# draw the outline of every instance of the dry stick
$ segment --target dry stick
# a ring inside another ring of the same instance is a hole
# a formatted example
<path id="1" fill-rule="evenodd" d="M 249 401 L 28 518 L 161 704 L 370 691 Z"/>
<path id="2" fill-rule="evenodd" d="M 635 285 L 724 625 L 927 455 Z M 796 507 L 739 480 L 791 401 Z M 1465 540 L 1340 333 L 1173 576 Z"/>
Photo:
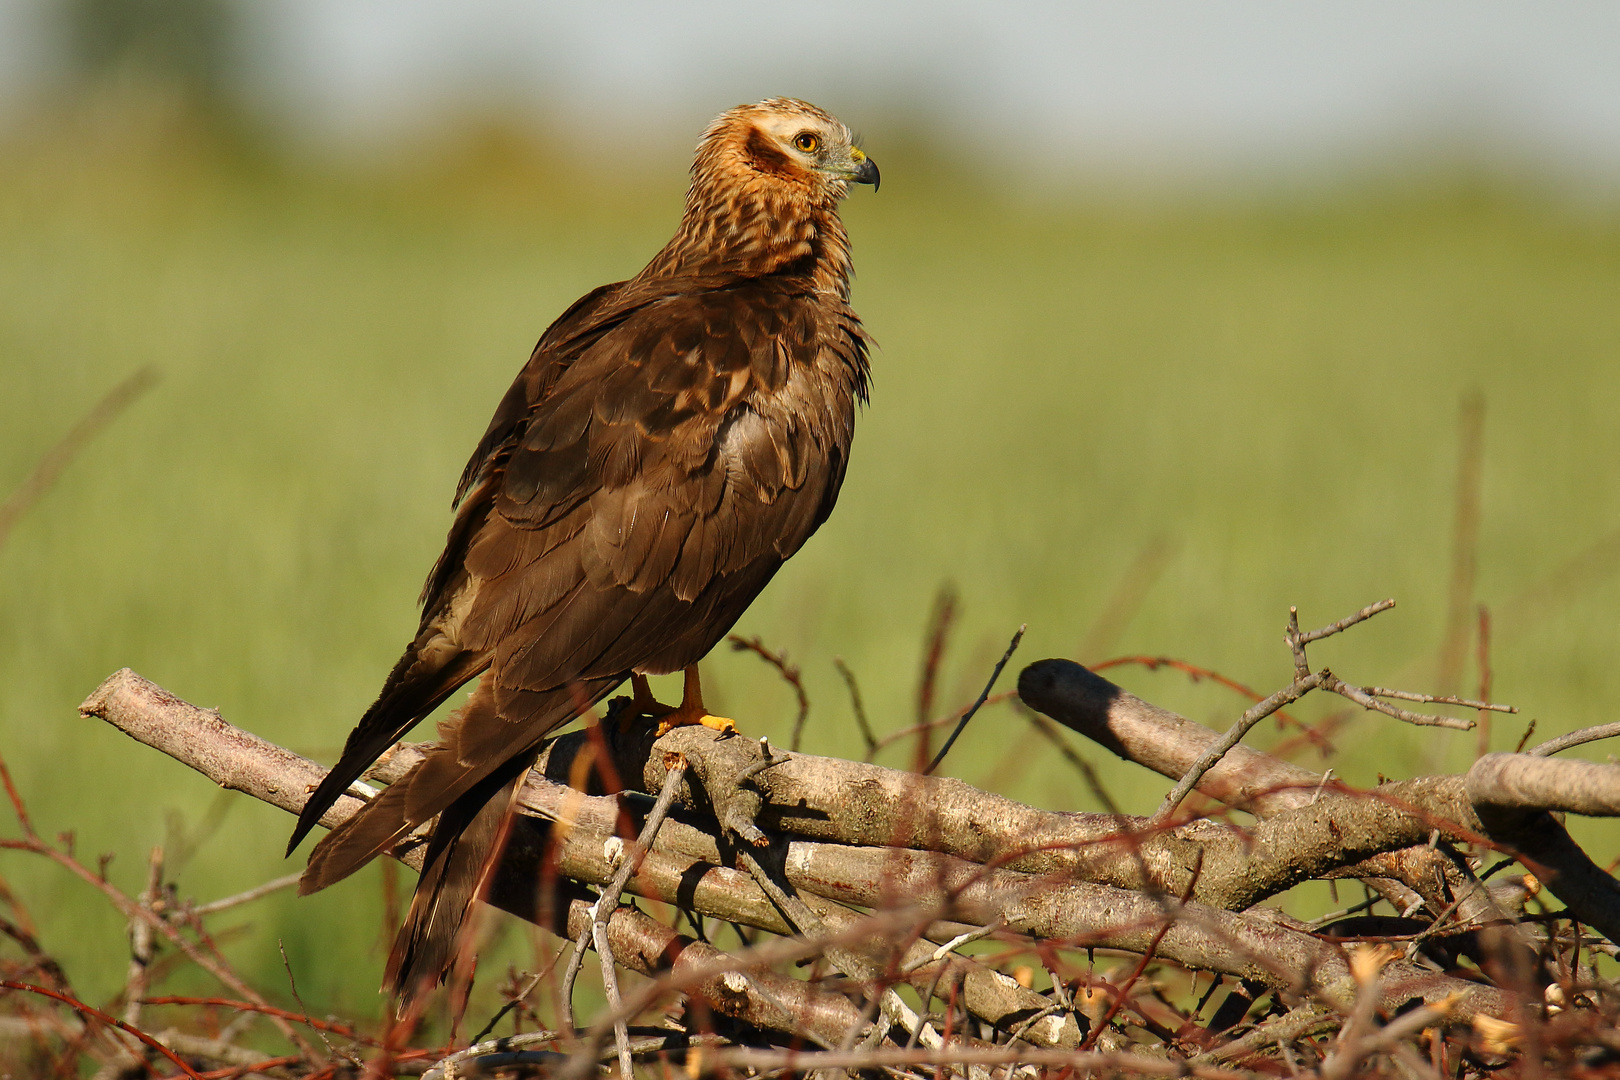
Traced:
<path id="1" fill-rule="evenodd" d="M 0 841 L 0 846 L 41 854 L 102 892 L 126 919 L 145 921 L 171 942 L 192 962 L 242 996 L 264 1005 L 268 1003 L 220 958 L 210 957 L 182 935 L 167 919 L 141 907 L 100 875 L 87 868 L 71 855 L 44 843 L 36 833 L 4 759 L 0 756 L 0 783 L 4 786 L 24 835 L 24 839 Z M 284 1020 L 273 1018 L 278 1029 L 305 1055 L 313 1056 L 313 1048 Z"/>
<path id="2" fill-rule="evenodd" d="M 297 884 L 301 877 L 301 873 L 293 873 L 272 880 L 239 893 L 190 908 L 186 913 L 192 916 L 206 916 L 250 902 Z"/>
<path id="3" fill-rule="evenodd" d="M 1439 656 L 1438 685 L 1448 691 L 1460 683 L 1470 637 L 1477 566 L 1477 554 L 1480 513 L 1485 405 L 1484 396 L 1476 390 L 1465 394 L 1459 405 L 1459 449 L 1453 530 L 1451 577 L 1445 633 Z"/>
<path id="4" fill-rule="evenodd" d="M 856 763 L 795 756 L 769 772 L 773 815 L 802 814 L 790 823 L 777 816 L 778 825 L 788 830 L 815 830 L 834 839 L 884 844 L 896 835 L 890 816 L 874 822 L 848 816 L 853 810 L 866 815 L 888 808 L 888 789 L 904 780 L 904 789 L 942 808 L 945 837 L 961 826 L 968 831 L 952 844 L 980 859 L 999 858 L 1005 852 L 1027 848 L 1030 837 L 1046 835 L 1066 849 L 1085 842 L 1086 822 L 1097 819 L 1096 837 L 1117 836 L 1117 823 L 1108 815 L 1051 815 L 979 792 L 958 781 L 916 776 Z M 323 773 L 319 766 L 230 727 L 215 714 L 190 707 L 127 671 L 112 678 L 86 710 L 116 723 L 127 732 L 170 753 L 216 780 L 292 810 L 302 803 L 305 789 Z M 548 782 L 532 776 L 524 798 L 548 816 L 558 817 L 558 808 L 573 806 L 564 815 L 581 827 L 588 817 L 594 824 L 564 848 L 581 859 L 600 859 L 602 839 L 589 840 L 586 834 L 611 835 L 617 815 L 608 799 L 592 801 L 575 793 L 569 802 Z M 745 876 L 713 866 L 696 878 L 700 911 L 712 901 L 740 907 L 708 907 L 709 913 L 749 921 L 770 908 L 761 892 L 749 901 L 729 881 Z M 1179 937 L 1171 931 L 1176 961 L 1248 973 L 1250 945 L 1234 953 L 1206 933 Z M 1119 915 L 1102 922 L 1039 923 L 1046 936 L 1107 935 L 1097 943 L 1139 950 L 1146 940 L 1119 933 Z M 1245 938 L 1257 950 L 1274 955 L 1279 942 L 1252 936 L 1265 930 L 1256 920 L 1237 916 L 1210 917 L 1206 921 L 1221 928 L 1219 937 Z M 685 900 L 674 891 L 693 863 L 663 855 L 662 883 L 647 894 L 663 900 Z M 663 746 L 700 753 L 718 737 L 707 729 L 688 728 L 667 734 Z M 980 889 L 981 914 L 968 914 L 975 921 L 987 921 L 1004 912 L 1008 893 Z M 893 849 L 867 853 L 882 864 L 870 902 L 881 903 L 886 893 L 881 875 L 894 859 Z M 935 889 L 937 858 L 916 863 L 921 876 L 905 888 Z M 1294 972 L 1330 960 L 1319 946 L 1297 941 L 1310 955 L 1298 955 Z M 1130 892 L 1098 891 L 1089 893 L 1096 902 L 1112 906 L 1137 902 Z M 656 756 L 643 773 L 643 784 L 663 788 Z M 352 814 L 358 802 L 345 799 L 331 814 L 330 826 Z M 745 740 L 724 740 L 725 753 L 760 752 Z M 963 881 L 983 879 L 984 867 L 963 867 Z M 864 793 L 857 805 L 847 805 L 852 784 Z M 617 867 L 581 880 L 610 881 Z M 693 839 L 703 834 L 682 825 L 675 834 Z M 864 849 L 843 847 L 839 858 L 846 861 Z M 1027 877 L 1007 881 L 1021 890 L 1032 883 Z M 904 842 L 939 843 L 920 835 Z M 863 840 L 868 825 L 881 834 Z M 847 868 L 835 871 L 837 880 L 847 880 Z M 1159 911 L 1141 912 L 1152 923 Z M 585 928 L 583 921 L 574 923 L 575 935 Z M 1313 789 L 1321 778 L 1307 775 Z M 816 884 L 794 882 L 815 892 Z M 815 844 L 799 849 L 810 855 Z M 564 870 L 577 877 L 585 870 Z"/>
<path id="5" fill-rule="evenodd" d="M 1559 759 L 1527 754 L 1492 753 L 1477 760 L 1467 774 L 1468 798 L 1480 810 L 1483 821 L 1493 810 L 1535 814 L 1545 811 L 1565 811 L 1587 816 L 1620 816 L 1620 765 L 1599 764 L 1578 759 Z"/>
<path id="6" fill-rule="evenodd" d="M 1212 1066 L 1190 1066 L 1187 1062 L 1127 1052 L 1106 1053 L 1035 1049 L 1025 1046 L 993 1046 L 952 1042 L 937 1049 L 889 1047 L 813 1052 L 735 1047 L 706 1051 L 701 1059 L 705 1069 L 748 1069 L 777 1072 L 809 1073 L 821 1069 L 862 1069 L 914 1065 L 1048 1066 L 1084 1075 L 1115 1076 L 1126 1074 L 1172 1077 L 1194 1076 L 1203 1080 L 1253 1080 L 1253 1073 Z"/>
<path id="7" fill-rule="evenodd" d="M 1448 697 L 1387 690 L 1375 687 L 1356 687 L 1343 682 L 1324 669 L 1321 673 L 1321 688 L 1345 697 L 1366 709 L 1380 712 L 1418 726 L 1435 726 L 1466 730 L 1475 727 L 1474 722 L 1427 714 L 1419 714 L 1388 705 L 1377 699 L 1384 697 L 1427 702 L 1463 704 L 1477 708 L 1492 708 L 1487 703 Z M 1369 605 L 1356 613 L 1320 629 L 1306 633 L 1299 632 L 1296 608 L 1291 607 L 1285 640 L 1293 655 L 1296 680 L 1305 678 L 1310 669 L 1305 646 L 1339 633 L 1397 605 L 1393 598 Z M 1498 711 L 1517 711 L 1507 707 L 1499 707 Z"/>
<path id="8" fill-rule="evenodd" d="M 775 652 L 766 647 L 759 635 L 747 640 L 736 634 L 730 634 L 727 639 L 734 651 L 751 651 L 772 666 L 794 691 L 797 701 L 797 712 L 792 729 L 790 748 L 794 753 L 800 750 L 802 733 L 810 707 L 809 700 L 803 684 L 800 670 L 797 666 L 790 663 L 785 652 Z"/>
<path id="9" fill-rule="evenodd" d="M 1363 688 L 1354 686 L 1329 675 L 1321 684 L 1322 688 L 1342 696 L 1371 711 L 1376 711 L 1414 725 L 1439 727 L 1457 730 L 1472 730 L 1477 722 L 1432 714 L 1420 714 L 1389 705 Z M 1494 711 L 1517 712 L 1516 708 L 1500 707 Z M 1410 695 L 1408 699 L 1424 700 L 1428 695 Z"/>
<path id="10" fill-rule="evenodd" d="M 1296 609 L 1291 608 L 1291 625 L 1299 650 L 1307 645 L 1337 634 L 1396 606 L 1396 601 L 1391 597 L 1367 606 L 1353 614 L 1317 630 L 1302 634 L 1297 634 Z"/>
<path id="11" fill-rule="evenodd" d="M 1259 722 L 1279 709 L 1297 700 L 1306 693 L 1322 684 L 1324 676 L 1329 673 L 1325 672 L 1309 674 L 1275 693 L 1243 714 L 1228 730 L 1221 739 L 1212 745 L 1198 758 L 1166 797 L 1150 820 L 1150 825 L 1157 826 L 1167 823 L 1181 802 L 1194 788 L 1206 773 L 1212 768 Z"/>
<path id="12" fill-rule="evenodd" d="M 1478 697 L 1483 702 L 1490 699 L 1493 677 L 1491 662 L 1491 618 L 1489 608 L 1483 604 L 1479 604 L 1477 612 L 1476 663 L 1479 679 Z M 1476 758 L 1490 752 L 1491 726 L 1490 708 L 1479 708 L 1478 717 L 1479 725 L 1476 743 Z"/>
<path id="13" fill-rule="evenodd" d="M 128 932 L 131 940 L 131 957 L 126 981 L 124 1021 L 132 1026 L 138 1026 L 142 1002 L 147 991 L 154 950 L 153 932 L 150 924 L 141 919 L 130 919 Z M 144 910 L 155 911 L 158 898 L 161 894 L 164 859 L 162 846 L 154 846 L 150 854 L 147 884 L 136 900 Z"/>
<path id="14" fill-rule="evenodd" d="M 90 1006 L 68 995 L 46 988 L 18 981 L 0 980 L 0 987 L 32 993 L 56 1000 L 85 1015 L 123 1031 L 160 1053 L 181 1069 L 184 1075 L 194 1080 L 203 1080 L 186 1062 L 156 1039 L 135 1027 Z"/>
<path id="15" fill-rule="evenodd" d="M 588 937 L 593 941 L 602 964 L 610 1011 L 618 1013 L 620 1004 L 612 950 L 607 941 L 606 926 L 609 915 L 618 904 L 626 885 L 640 866 L 674 802 L 688 767 L 683 757 L 669 768 L 664 785 L 632 849 L 624 853 L 622 864 L 608 886 L 602 891 L 593 907 L 590 925 L 577 939 L 562 982 L 563 1021 L 569 1029 L 575 1028 L 572 1004 L 573 987 L 581 966 Z M 622 1020 L 616 1022 L 614 1030 L 624 1080 L 629 1080 L 630 1072 L 627 1025 Z M 475 1040 L 493 1027 L 503 1013 L 498 1013 Z M 527 997 L 527 991 L 516 999 Z"/>
<path id="16" fill-rule="evenodd" d="M 1189 1064 L 1194 1065 L 1234 1060 L 1262 1050 L 1270 1046 L 1296 1041 L 1301 1038 L 1335 1030 L 1343 1022 L 1335 1013 L 1314 1002 L 1308 1002 L 1294 1008 L 1284 1015 L 1262 1022 L 1244 1036 L 1189 1058 Z"/>
<path id="17" fill-rule="evenodd" d="M 33 471 L 0 506 L 0 546 L 4 545 L 13 527 L 27 511 L 55 482 L 74 457 L 98 434 L 158 381 L 158 369 L 148 366 L 140 369 L 113 388 L 41 458 Z"/>
<path id="18" fill-rule="evenodd" d="M 143 919 L 131 918 L 127 924 L 130 943 L 130 961 L 125 984 L 123 1021 L 132 1027 L 138 1027 L 143 1001 L 149 984 L 150 968 L 155 952 L 152 926 Z M 162 846 L 153 846 L 149 858 L 147 883 L 135 901 L 146 911 L 156 911 L 157 900 L 161 896 L 164 859 Z M 131 1061 L 143 1067 L 146 1063 L 132 1045 L 128 1057 L 110 1063 L 98 1073 L 97 1077 L 114 1075 L 126 1069 Z"/>
<path id="19" fill-rule="evenodd" d="M 1107 654 L 1141 608 L 1149 593 L 1177 552 L 1180 544 L 1166 536 L 1160 535 L 1153 538 L 1142 548 L 1129 568 L 1116 584 L 1115 588 L 1088 629 L 1076 654 L 1085 661 L 1099 659 Z"/>
<path id="20" fill-rule="evenodd" d="M 1028 624 L 1021 624 L 1011 639 L 1006 650 L 995 666 L 987 682 L 977 698 L 965 713 L 936 756 L 923 772 L 926 776 L 932 774 L 940 764 L 972 718 L 985 702 L 999 677 L 1019 644 Z"/>
<path id="21" fill-rule="evenodd" d="M 447 1077 L 462 1075 L 458 1067 L 473 1058 L 485 1058 L 489 1055 L 520 1051 L 550 1043 L 554 1043 L 566 1037 L 566 1032 L 561 1031 L 539 1030 L 483 1042 L 476 1040 L 469 1046 L 442 1059 L 433 1065 L 424 1075 L 425 1080 L 443 1080 Z M 486 1060 L 479 1065 L 486 1066 L 492 1064 Z"/>
<path id="22" fill-rule="evenodd" d="M 877 742 L 867 717 L 857 681 L 853 672 L 841 657 L 835 657 L 833 662 L 848 688 L 855 719 L 866 747 L 866 755 L 865 760 L 870 761 L 877 750 Z"/>
<path id="23" fill-rule="evenodd" d="M 1620 736 L 1620 721 L 1591 727 L 1567 734 L 1541 743 L 1527 752 L 1531 756 L 1550 756 L 1579 745 L 1591 742 Z"/>
<path id="24" fill-rule="evenodd" d="M 1087 667 L 1094 672 L 1101 672 L 1110 668 L 1129 665 L 1142 666 L 1155 673 L 1162 667 L 1186 674 L 1194 684 L 1208 680 L 1248 698 L 1252 704 L 1263 700 L 1265 696 L 1245 684 L 1212 669 L 1193 664 L 1184 660 L 1167 656 L 1127 655 L 1109 659 Z M 1280 722 L 1298 729 L 1302 738 L 1326 753 L 1334 751 L 1331 742 L 1315 725 L 1306 724 L 1282 709 L 1275 714 Z"/>
<path id="25" fill-rule="evenodd" d="M 928 760 L 929 718 L 933 712 L 938 673 L 956 615 L 957 595 L 953 585 L 946 581 L 940 588 L 935 597 L 919 680 L 916 703 L 916 729 L 919 733 L 914 770 L 921 772 L 923 764 Z"/>
<path id="26" fill-rule="evenodd" d="M 1391 689 L 1374 686 L 1356 687 L 1364 694 L 1376 697 L 1419 702 L 1455 705 L 1490 712 L 1515 714 L 1519 711 L 1515 706 L 1493 703 L 1483 699 L 1465 698 L 1448 695 L 1436 695 Z"/>
<path id="27" fill-rule="evenodd" d="M 300 1020 L 307 1023 L 310 1019 L 308 1008 L 303 1001 L 296 985 L 296 980 L 288 957 L 282 939 L 277 939 L 278 948 L 289 983 L 292 996 L 302 1015 Z M 324 1032 L 316 1028 L 317 1035 L 332 1058 L 339 1056 Z M 316 1064 L 325 1064 L 317 1060 Z"/>

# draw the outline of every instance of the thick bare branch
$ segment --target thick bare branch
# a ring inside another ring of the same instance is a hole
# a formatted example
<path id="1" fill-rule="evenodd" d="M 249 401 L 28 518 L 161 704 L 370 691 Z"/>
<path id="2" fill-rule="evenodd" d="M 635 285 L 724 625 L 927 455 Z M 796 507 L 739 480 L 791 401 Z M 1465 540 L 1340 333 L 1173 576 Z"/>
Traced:
<path id="1" fill-rule="evenodd" d="M 1180 779 L 1220 736 L 1211 729 L 1140 699 L 1073 661 L 1049 658 L 1030 665 L 1020 674 L 1018 692 L 1026 704 L 1120 756 L 1172 779 Z M 1308 803 L 1320 775 L 1239 743 L 1200 779 L 1197 790 L 1226 804 L 1262 815 Z"/>
<path id="2" fill-rule="evenodd" d="M 1154 940 L 1166 914 L 1158 896 L 985 867 L 943 854 L 872 845 L 862 847 L 798 842 L 787 848 L 785 865 L 794 884 L 860 906 L 930 909 L 980 925 L 1001 917 L 1013 931 L 1080 944 L 1142 951 Z M 1348 1001 L 1352 993 L 1341 954 L 1330 944 L 1270 916 L 1241 915 L 1189 903 L 1158 945 L 1158 955 L 1184 964 Z M 254 745 L 213 713 L 193 709 L 134 676 L 119 675 L 122 692 L 103 695 L 99 709 L 148 734 L 165 724 L 174 729 L 156 742 L 184 748 L 189 764 L 224 762 L 236 786 L 280 794 L 291 785 L 268 767 L 256 769 L 242 759 Z M 744 873 L 654 847 L 629 880 L 633 892 L 782 932 L 791 932 L 768 897 Z M 603 884 L 615 877 L 623 845 L 613 837 L 615 812 L 576 791 L 544 791 L 545 812 L 570 819 L 567 839 L 555 849 L 557 872 L 576 880 Z M 535 882 L 546 839 L 515 837 L 509 848 L 511 887 L 496 886 L 495 901 L 525 917 L 536 918 Z M 1505 1006 L 1495 991 L 1412 969 L 1407 978 L 1390 978 L 1391 994 L 1426 997 L 1464 992 L 1479 1010 L 1499 1014 Z M 841 778 L 813 788 L 806 781 L 833 767 L 833 761 L 795 756 L 756 778 L 774 785 L 784 771 L 800 766 L 792 788 L 822 805 L 841 789 L 846 804 L 871 795 Z M 645 760 L 643 775 L 663 787 L 665 752 L 678 750 L 701 771 L 702 756 L 716 745 L 716 733 L 693 727 L 672 731 Z M 946 788 L 951 798 L 964 799 L 974 790 L 955 781 L 912 777 L 911 782 Z M 160 716 L 143 726 L 130 721 L 141 697 L 152 698 Z M 297 774 L 316 767 L 278 748 L 269 759 Z M 691 844 L 698 830 L 669 821 L 659 836 Z M 843 763 L 863 775 L 893 783 L 906 776 L 868 766 Z M 719 740 L 726 749 L 758 748 L 744 739 Z M 808 821 L 804 803 L 780 811 Z M 225 753 L 205 745 L 216 738 L 235 752 Z M 608 827 L 597 833 L 584 829 L 587 818 Z M 993 841 L 992 850 L 1006 850 L 1008 837 Z M 525 804 L 538 786 L 533 781 L 525 788 Z"/>
<path id="3" fill-rule="evenodd" d="M 1590 816 L 1620 816 L 1620 766 L 1526 754 L 1492 753 L 1478 759 L 1467 774 L 1467 788 L 1470 799 L 1484 816 L 1494 811 L 1560 811 Z"/>

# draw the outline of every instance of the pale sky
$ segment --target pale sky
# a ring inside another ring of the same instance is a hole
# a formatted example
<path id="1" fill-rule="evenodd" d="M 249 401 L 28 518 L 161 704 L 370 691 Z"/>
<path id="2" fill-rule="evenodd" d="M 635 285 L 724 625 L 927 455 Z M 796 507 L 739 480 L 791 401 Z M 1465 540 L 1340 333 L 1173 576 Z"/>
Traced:
<path id="1" fill-rule="evenodd" d="M 350 142 L 405 130 L 471 102 L 535 104 L 584 131 L 609 129 L 688 143 L 711 114 L 737 102 L 780 94 L 806 97 L 833 109 L 858 128 L 899 117 L 913 118 L 960 155 L 1016 147 L 1033 164 L 1123 170 L 1247 171 L 1348 159 L 1391 145 L 1409 150 L 1443 139 L 1620 183 L 1620 0 L 1108 0 L 894 3 L 871 0 L 560 3 L 515 0 L 244 0 L 253 33 L 255 86 L 294 130 Z M 41 13 L 49 0 L 0 0 L 0 94 L 15 98 L 45 70 Z"/>

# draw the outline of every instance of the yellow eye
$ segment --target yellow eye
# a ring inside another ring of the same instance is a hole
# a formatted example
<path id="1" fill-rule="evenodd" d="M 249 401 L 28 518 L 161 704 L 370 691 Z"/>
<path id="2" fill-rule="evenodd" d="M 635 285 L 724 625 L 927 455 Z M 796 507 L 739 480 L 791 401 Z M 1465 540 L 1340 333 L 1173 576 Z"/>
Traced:
<path id="1" fill-rule="evenodd" d="M 793 141 L 794 146 L 803 153 L 813 153 L 819 148 L 820 142 L 817 136 L 810 132 L 800 132 Z"/>

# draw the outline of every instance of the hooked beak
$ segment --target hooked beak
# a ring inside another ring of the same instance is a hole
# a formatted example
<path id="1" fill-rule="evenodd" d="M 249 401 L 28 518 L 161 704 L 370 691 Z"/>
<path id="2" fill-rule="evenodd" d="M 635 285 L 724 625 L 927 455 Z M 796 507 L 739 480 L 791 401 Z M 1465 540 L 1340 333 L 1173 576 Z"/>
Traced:
<path id="1" fill-rule="evenodd" d="M 852 148 L 850 154 L 854 167 L 850 179 L 856 183 L 872 185 L 875 193 L 879 188 L 881 177 L 878 167 L 864 152 L 857 148 Z"/>

